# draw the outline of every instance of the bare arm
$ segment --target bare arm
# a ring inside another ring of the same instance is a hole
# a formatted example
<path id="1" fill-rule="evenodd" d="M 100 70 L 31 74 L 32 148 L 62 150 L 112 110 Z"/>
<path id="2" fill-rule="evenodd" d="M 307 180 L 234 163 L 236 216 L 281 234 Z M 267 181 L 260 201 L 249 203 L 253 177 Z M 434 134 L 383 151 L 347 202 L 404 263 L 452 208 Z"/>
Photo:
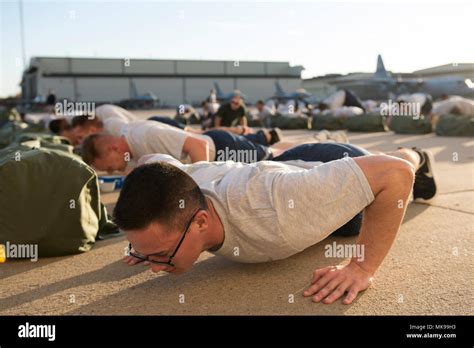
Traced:
<path id="1" fill-rule="evenodd" d="M 193 127 L 186 126 L 184 129 L 184 131 L 191 133 L 200 134 L 205 133 L 201 130 L 192 128 Z"/>
<path id="2" fill-rule="evenodd" d="M 393 242 L 398 231 L 405 213 L 408 199 L 412 188 L 414 177 L 413 167 L 406 161 L 387 156 L 373 156 L 365 156 L 354 159 L 365 175 L 375 197 L 374 201 L 365 209 L 363 223 L 357 244 L 363 247 L 363 256 L 361 260 L 354 258 L 347 265 L 325 267 L 314 271 L 310 287 L 304 292 L 304 296 L 313 296 L 313 301 L 318 302 L 322 300 L 328 304 L 334 302 L 347 291 L 348 293 L 343 302 L 345 304 L 351 304 L 359 292 L 368 288 L 376 271 L 386 256 Z"/>
<path id="3" fill-rule="evenodd" d="M 223 118 L 217 115 L 215 117 L 214 124 L 214 128 L 216 128 L 221 127 L 222 119 Z"/>
<path id="4" fill-rule="evenodd" d="M 247 127 L 239 126 L 235 126 L 237 127 L 215 127 L 212 129 L 217 129 L 233 133 L 238 135 L 251 134 L 252 132 L 251 128 Z"/>
<path id="5" fill-rule="evenodd" d="M 192 163 L 200 161 L 209 161 L 209 145 L 206 140 L 190 136 L 188 136 L 185 141 L 183 147 L 182 151 L 190 156 Z"/>

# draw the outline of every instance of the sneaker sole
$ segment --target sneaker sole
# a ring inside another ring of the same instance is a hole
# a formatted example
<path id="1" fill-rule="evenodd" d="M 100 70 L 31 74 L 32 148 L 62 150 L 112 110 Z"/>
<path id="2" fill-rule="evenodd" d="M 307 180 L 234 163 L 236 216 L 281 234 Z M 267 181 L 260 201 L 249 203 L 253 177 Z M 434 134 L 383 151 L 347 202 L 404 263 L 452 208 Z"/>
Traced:
<path id="1" fill-rule="evenodd" d="M 273 131 L 274 133 L 278 139 L 279 140 L 272 142 L 271 140 L 271 144 L 268 145 L 270 146 L 276 144 L 279 142 L 281 142 L 283 138 L 283 133 L 280 128 L 276 127 L 270 130 L 270 133 L 271 135 Z M 273 139 L 273 134 L 272 136 L 272 141 Z"/>
<path id="2" fill-rule="evenodd" d="M 434 167 L 434 163 L 435 163 L 433 154 L 429 151 L 425 150 L 420 150 L 428 159 L 426 164 L 427 164 L 429 171 L 432 175 L 432 177 L 435 187 L 435 194 L 430 198 L 425 198 L 427 199 L 420 197 L 414 199 L 415 202 L 428 202 L 435 198 L 437 194 L 438 189 L 437 184 L 437 177 L 435 173 Z"/>

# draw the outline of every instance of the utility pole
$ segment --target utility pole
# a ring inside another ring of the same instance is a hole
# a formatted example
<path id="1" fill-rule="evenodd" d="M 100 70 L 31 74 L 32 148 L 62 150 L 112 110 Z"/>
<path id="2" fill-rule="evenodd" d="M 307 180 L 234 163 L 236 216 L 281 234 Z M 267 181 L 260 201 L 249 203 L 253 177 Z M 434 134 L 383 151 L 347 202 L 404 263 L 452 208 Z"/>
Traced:
<path id="1" fill-rule="evenodd" d="M 23 64 L 23 68 L 26 69 L 26 61 L 25 42 L 24 29 L 23 10 L 23 1 L 21 0 L 19 0 L 19 7 L 20 23 L 21 43 L 22 52 Z"/>

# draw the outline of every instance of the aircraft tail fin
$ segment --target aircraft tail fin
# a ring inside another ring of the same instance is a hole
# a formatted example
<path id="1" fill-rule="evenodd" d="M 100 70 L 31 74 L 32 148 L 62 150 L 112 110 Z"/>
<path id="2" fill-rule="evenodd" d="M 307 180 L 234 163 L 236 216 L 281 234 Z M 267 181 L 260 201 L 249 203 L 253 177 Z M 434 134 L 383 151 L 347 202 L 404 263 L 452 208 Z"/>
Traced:
<path id="1" fill-rule="evenodd" d="M 216 82 L 214 82 L 214 87 L 216 91 L 216 97 L 219 98 L 223 95 L 222 91 L 218 83 Z"/>
<path id="2" fill-rule="evenodd" d="M 281 96 L 285 95 L 285 93 L 279 82 L 275 82 L 276 96 Z"/>
<path id="3" fill-rule="evenodd" d="M 136 82 L 132 80 L 131 83 L 131 90 L 132 98 L 136 98 L 138 97 L 138 93 L 137 88 L 135 83 Z"/>
<path id="4" fill-rule="evenodd" d="M 390 74 L 386 71 L 382 58 L 383 57 L 379 54 L 377 58 L 377 66 L 376 71 L 374 75 L 374 77 L 379 79 L 388 78 L 390 77 Z"/>

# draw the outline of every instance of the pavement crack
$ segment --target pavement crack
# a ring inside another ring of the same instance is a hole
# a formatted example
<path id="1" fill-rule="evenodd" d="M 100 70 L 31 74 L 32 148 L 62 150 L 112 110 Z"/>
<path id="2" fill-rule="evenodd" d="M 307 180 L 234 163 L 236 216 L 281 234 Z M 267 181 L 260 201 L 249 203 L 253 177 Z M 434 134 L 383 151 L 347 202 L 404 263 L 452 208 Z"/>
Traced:
<path id="1" fill-rule="evenodd" d="M 464 190 L 459 190 L 447 192 L 439 193 L 439 195 L 443 195 L 452 194 L 468 192 L 473 192 L 474 190 L 474 189 L 462 189 Z"/>
<path id="2" fill-rule="evenodd" d="M 452 211 L 469 214 L 470 215 L 474 215 L 474 213 L 472 212 L 459 209 L 442 206 L 437 205 L 428 203 L 418 202 L 414 202 L 412 203 L 417 204 L 431 206 L 435 207 Z"/>

